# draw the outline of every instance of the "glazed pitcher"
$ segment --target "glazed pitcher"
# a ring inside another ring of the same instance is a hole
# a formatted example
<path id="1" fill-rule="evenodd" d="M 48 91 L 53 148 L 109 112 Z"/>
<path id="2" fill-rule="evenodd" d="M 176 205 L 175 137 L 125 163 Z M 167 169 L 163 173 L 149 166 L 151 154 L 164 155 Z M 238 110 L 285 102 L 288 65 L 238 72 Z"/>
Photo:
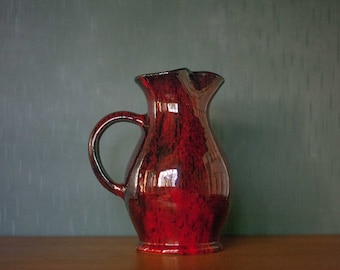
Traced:
<path id="1" fill-rule="evenodd" d="M 211 99 L 224 81 L 223 77 L 210 72 L 191 72 L 188 68 L 137 76 L 135 80 L 142 88 L 147 99 L 148 111 L 145 115 L 126 111 L 119 111 L 111 113 L 100 120 L 94 128 L 89 138 L 89 157 L 92 168 L 96 176 L 102 185 L 111 192 L 124 200 L 133 224 L 139 237 L 137 251 L 168 254 L 195 254 L 219 252 L 222 248 L 219 238 L 228 213 L 230 188 L 228 169 L 213 136 L 208 120 L 207 112 Z M 130 160 L 126 173 L 126 180 L 119 182 L 113 180 L 105 170 L 100 158 L 99 147 L 100 139 L 104 131 L 111 125 L 123 121 L 138 125 L 142 130 L 142 135 Z"/>

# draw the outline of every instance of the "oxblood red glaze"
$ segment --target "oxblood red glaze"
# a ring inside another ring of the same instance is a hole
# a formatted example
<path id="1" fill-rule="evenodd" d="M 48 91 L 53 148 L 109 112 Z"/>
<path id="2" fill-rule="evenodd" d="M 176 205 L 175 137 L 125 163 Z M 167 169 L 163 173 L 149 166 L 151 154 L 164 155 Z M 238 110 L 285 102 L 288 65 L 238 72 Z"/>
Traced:
<path id="1" fill-rule="evenodd" d="M 212 195 L 208 198 L 205 198 L 199 194 L 171 187 L 160 188 L 152 193 L 144 193 L 140 195 L 139 199 L 130 199 L 129 206 L 132 219 L 141 241 L 137 248 L 142 251 L 175 253 L 184 254 L 209 253 L 219 250 L 223 247 L 218 243 L 221 229 L 226 217 L 226 210 L 228 206 L 228 202 L 224 196 L 220 195 Z"/>
<path id="2" fill-rule="evenodd" d="M 115 112 L 108 115 L 98 122 L 90 136 L 89 147 L 89 156 L 92 167 L 98 179 L 105 188 L 124 199 L 133 223 L 140 239 L 137 249 L 145 252 L 177 254 L 188 254 L 211 253 L 222 249 L 219 239 L 223 225 L 227 217 L 229 206 L 229 176 L 227 168 L 212 135 L 207 118 L 207 110 L 212 97 L 223 82 L 223 78 L 216 74 L 209 72 L 190 72 L 187 68 L 172 71 L 143 75 L 136 77 L 136 82 L 140 84 L 147 98 L 148 106 L 148 113 L 144 115 L 128 112 Z M 99 142 L 102 134 L 109 126 L 120 121 L 127 121 L 138 125 L 143 129 L 143 134 L 129 162 L 125 184 L 118 184 L 106 173 L 100 160 L 99 149 Z"/>

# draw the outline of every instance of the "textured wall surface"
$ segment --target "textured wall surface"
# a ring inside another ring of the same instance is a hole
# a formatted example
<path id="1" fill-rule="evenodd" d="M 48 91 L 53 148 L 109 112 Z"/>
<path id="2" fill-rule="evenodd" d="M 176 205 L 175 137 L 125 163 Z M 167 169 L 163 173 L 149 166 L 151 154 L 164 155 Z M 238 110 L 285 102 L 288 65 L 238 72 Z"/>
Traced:
<path id="1" fill-rule="evenodd" d="M 233 197 L 232 210 L 224 232 L 232 234 L 305 234 L 340 233 L 340 0 L 301 0 L 279 1 L 275 0 L 185 1 L 85 1 L 1 0 L 0 8 L 0 235 L 131 235 L 135 233 L 122 200 L 106 191 L 96 180 L 89 165 L 87 154 L 87 140 L 93 126 L 103 116 L 112 111 L 128 110 L 143 114 L 146 110 L 145 96 L 132 79 L 139 74 L 187 67 L 194 71 L 203 70 L 213 71 L 225 77 L 226 81 L 212 102 L 210 109 L 211 124 L 218 140 L 229 161 L 233 178 Z M 140 135 L 139 128 L 128 124 L 118 124 L 104 135 L 102 155 L 108 171 L 118 181 L 122 182 L 128 158 Z"/>

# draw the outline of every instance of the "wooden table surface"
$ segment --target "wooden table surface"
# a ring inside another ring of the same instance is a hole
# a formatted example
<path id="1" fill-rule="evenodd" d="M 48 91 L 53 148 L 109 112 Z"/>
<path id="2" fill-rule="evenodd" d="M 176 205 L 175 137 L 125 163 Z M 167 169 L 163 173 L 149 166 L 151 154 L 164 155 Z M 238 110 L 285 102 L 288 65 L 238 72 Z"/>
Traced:
<path id="1" fill-rule="evenodd" d="M 253 237 L 228 237 L 223 240 L 224 250 L 218 253 L 203 255 L 163 255 L 139 253 L 134 250 L 138 238 L 132 237 L 0 237 L 0 269 L 88 269 L 209 269 L 283 269 L 287 270 L 300 269 L 306 269 L 310 270 L 317 269 L 340 269 L 340 235 L 332 236 L 287 236 Z"/>

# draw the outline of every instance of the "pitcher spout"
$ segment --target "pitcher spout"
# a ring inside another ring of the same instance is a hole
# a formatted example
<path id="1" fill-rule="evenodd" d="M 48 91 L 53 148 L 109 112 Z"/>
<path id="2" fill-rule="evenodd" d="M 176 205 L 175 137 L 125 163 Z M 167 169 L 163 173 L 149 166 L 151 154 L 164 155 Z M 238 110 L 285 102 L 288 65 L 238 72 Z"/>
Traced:
<path id="1" fill-rule="evenodd" d="M 224 78 L 215 73 L 206 71 L 197 71 L 193 72 L 187 68 L 174 69 L 175 70 L 152 73 L 136 76 L 135 81 L 145 90 L 149 90 L 156 87 L 155 86 L 159 87 L 159 83 L 164 85 L 164 83 L 167 79 L 173 81 L 174 77 L 178 79 L 188 87 L 192 88 L 194 90 L 202 92 L 209 92 L 210 94 L 214 94 L 224 82 Z"/>
<path id="2" fill-rule="evenodd" d="M 218 89 L 224 82 L 224 78 L 219 75 L 215 73 L 211 72 L 203 71 L 199 71 L 201 72 L 191 72 L 189 76 L 193 85 L 196 90 L 201 91 L 208 91 L 212 93 L 213 93 L 218 90 Z"/>

